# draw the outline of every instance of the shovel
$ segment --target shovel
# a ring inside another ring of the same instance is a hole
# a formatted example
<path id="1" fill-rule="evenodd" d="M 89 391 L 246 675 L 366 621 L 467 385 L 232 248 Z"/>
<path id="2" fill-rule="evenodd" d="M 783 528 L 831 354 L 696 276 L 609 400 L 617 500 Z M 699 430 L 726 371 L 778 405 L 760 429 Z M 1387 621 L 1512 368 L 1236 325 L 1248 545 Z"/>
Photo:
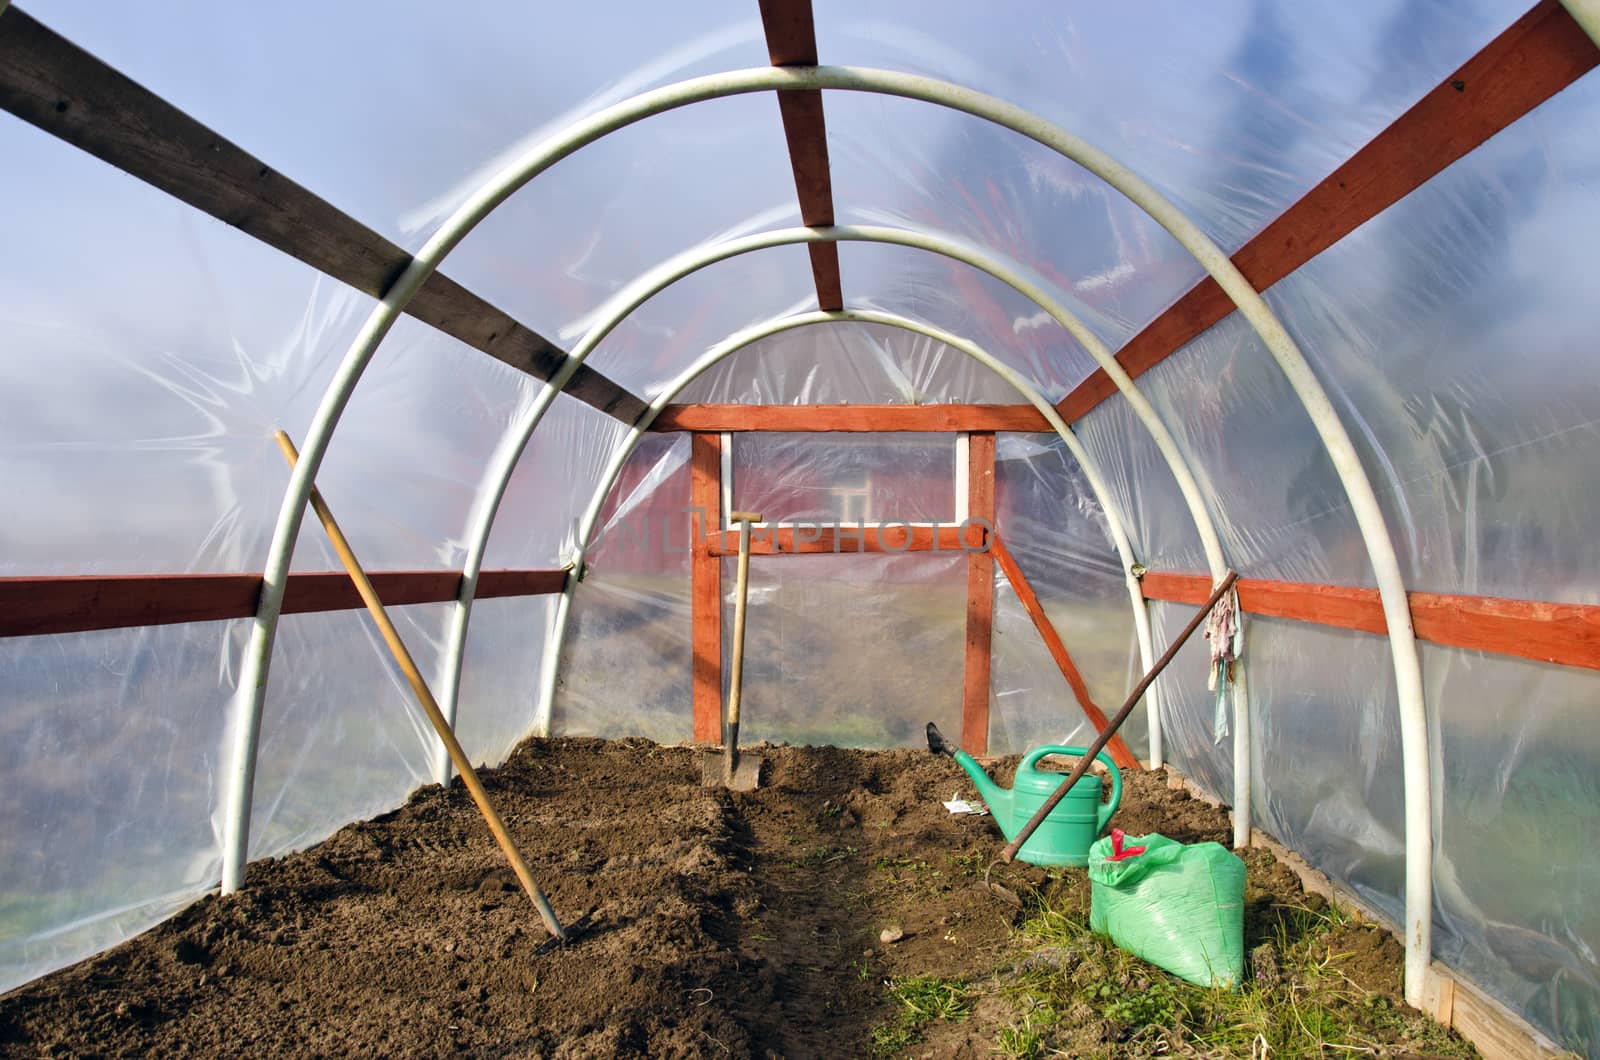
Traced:
<path id="1" fill-rule="evenodd" d="M 751 537 L 751 524 L 762 521 L 760 513 L 732 512 L 729 519 L 740 526 L 730 687 L 723 720 L 724 747 L 721 753 L 707 752 L 702 759 L 702 785 L 710 787 L 722 786 L 737 791 L 751 791 L 757 789 L 764 760 L 760 755 L 741 754 L 738 748 L 743 660 Z"/>

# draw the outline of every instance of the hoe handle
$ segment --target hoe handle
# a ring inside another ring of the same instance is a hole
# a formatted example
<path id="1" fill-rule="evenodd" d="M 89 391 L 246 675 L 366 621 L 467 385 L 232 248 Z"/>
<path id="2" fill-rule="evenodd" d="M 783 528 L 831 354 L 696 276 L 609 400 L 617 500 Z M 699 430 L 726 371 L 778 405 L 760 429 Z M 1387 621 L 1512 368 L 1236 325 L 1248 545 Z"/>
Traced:
<path id="1" fill-rule="evenodd" d="M 313 486 L 310 502 L 401 671 L 405 675 L 430 722 L 445 746 L 454 765 L 510 865 L 535 907 L 546 928 L 556 940 L 567 942 L 567 936 L 517 848 L 503 821 L 492 805 L 470 761 L 445 719 L 427 684 L 389 617 L 381 601 L 319 491 Z M 291 469 L 297 464 L 298 451 L 287 434 L 280 430 L 275 433 L 275 438 Z"/>
<path id="2" fill-rule="evenodd" d="M 1233 586 L 1238 577 L 1238 573 L 1230 570 L 1208 600 L 1178 637 L 1137 684 L 1123 705 L 1087 749 L 1074 769 L 1001 852 L 1001 859 L 1008 864 L 1012 863 L 1021 847 L 1091 766 L 1095 758 L 1123 724 L 1150 685 L 1172 660 L 1183 645 L 1201 625 L 1214 607 Z"/>

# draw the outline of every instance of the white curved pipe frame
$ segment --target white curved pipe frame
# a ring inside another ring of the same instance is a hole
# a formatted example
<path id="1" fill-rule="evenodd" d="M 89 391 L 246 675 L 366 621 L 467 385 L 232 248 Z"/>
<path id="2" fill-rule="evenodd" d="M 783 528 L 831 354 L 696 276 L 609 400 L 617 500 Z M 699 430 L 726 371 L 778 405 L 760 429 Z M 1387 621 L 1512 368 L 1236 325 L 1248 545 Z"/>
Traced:
<path id="1" fill-rule="evenodd" d="M 886 94 L 945 106 L 1002 125 L 1079 163 L 1115 188 L 1172 234 L 1211 275 L 1255 330 L 1295 390 L 1333 462 L 1355 514 L 1373 567 L 1386 619 L 1400 707 L 1406 807 L 1406 999 L 1418 1005 L 1431 950 L 1431 821 L 1428 734 L 1420 664 L 1400 567 L 1377 498 L 1345 428 L 1305 358 L 1262 297 L 1211 239 L 1151 186 L 1101 150 L 1014 104 L 935 79 L 891 71 L 843 67 L 763 67 L 700 77 L 646 92 L 590 115 L 528 151 L 492 177 L 451 215 L 391 286 L 348 350 L 316 411 L 278 514 L 231 725 L 234 753 L 228 776 L 222 887 L 225 894 L 241 885 L 246 857 L 255 762 L 270 659 L 293 549 L 309 492 L 338 419 L 367 363 L 398 315 L 438 264 L 485 216 L 530 179 L 593 140 L 650 115 L 705 100 L 762 91 L 841 90 Z M 549 380 L 553 391 L 563 388 L 578 364 L 572 359 Z"/>
<path id="2" fill-rule="evenodd" d="M 1084 345 L 1128 397 L 1165 458 L 1186 501 L 1216 581 L 1225 571 L 1218 535 L 1194 478 L 1164 423 L 1102 342 L 1065 306 L 1052 297 L 1041 281 L 1015 264 L 947 236 L 876 226 L 836 226 L 822 229 L 793 228 L 743 236 L 710 246 L 694 248 L 662 263 L 624 288 L 596 313 L 596 322 L 571 351 L 572 358 L 582 361 L 628 314 L 670 284 L 711 264 L 757 250 L 792 244 L 828 241 L 860 241 L 909 246 L 961 261 L 1002 281 L 1044 309 Z M 481 569 L 494 516 L 520 456 L 555 395 L 547 389 L 510 429 L 492 459 L 468 533 L 469 548 L 446 654 L 443 709 L 453 722 L 472 593 Z M 550 716 L 554 676 L 547 678 L 536 713 L 535 730 L 543 730 Z M 1236 846 L 1248 845 L 1248 799 L 1241 809 L 1236 801 Z M 1235 695 L 1235 738 L 1248 731 L 1248 716 L 1243 698 Z M 543 664 L 553 676 L 559 657 L 559 637 L 547 641 Z M 1248 755 L 1242 773 L 1236 761 L 1235 773 L 1245 792 L 1249 791 Z M 559 628 L 570 605 L 570 593 L 564 593 L 555 621 Z M 1159 749 L 1159 699 L 1152 718 L 1153 741 Z M 437 776 L 445 776 L 436 757 Z M 1129 592 L 1139 589 L 1135 580 Z"/>
<path id="3" fill-rule="evenodd" d="M 1109 534 L 1119 557 L 1134 616 L 1137 641 L 1145 670 L 1152 664 L 1153 652 L 1149 615 L 1138 581 L 1131 573 L 1136 561 L 1120 510 L 1091 457 L 1051 403 L 1027 379 L 971 341 L 928 324 L 894 314 L 865 310 L 847 310 L 834 312 L 817 311 L 776 318 L 745 329 L 715 345 L 661 390 L 615 451 L 579 523 L 571 568 L 581 571 L 585 558 L 584 547 L 594 530 L 605 501 L 625 463 L 663 408 L 700 375 L 726 358 L 760 340 L 785 331 L 818 324 L 848 322 L 874 324 L 917 333 L 938 341 L 977 361 L 1005 381 L 1040 412 L 1079 463 L 1106 516 Z M 547 669 L 541 671 L 541 693 L 535 731 L 548 731 L 557 675 L 554 656 L 546 656 Z M 552 642 L 558 646 L 562 643 L 575 583 L 570 581 L 558 607 Z"/>

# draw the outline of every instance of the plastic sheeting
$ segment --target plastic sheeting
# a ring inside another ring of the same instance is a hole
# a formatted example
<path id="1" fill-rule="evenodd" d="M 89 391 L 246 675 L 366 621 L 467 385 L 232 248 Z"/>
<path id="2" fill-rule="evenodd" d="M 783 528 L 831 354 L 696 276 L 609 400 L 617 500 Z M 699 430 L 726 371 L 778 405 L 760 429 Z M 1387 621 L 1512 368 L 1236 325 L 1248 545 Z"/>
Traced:
<path id="1" fill-rule="evenodd" d="M 1436 953 L 1570 1048 L 1592 1055 L 1600 1048 L 1600 914 L 1593 897 L 1600 864 L 1593 837 L 1600 835 L 1600 783 L 1594 765 L 1600 747 L 1594 723 L 1595 704 L 1600 698 L 1600 673 L 1424 645 L 1423 658 L 1437 741 L 1435 836 Z"/>
<path id="2" fill-rule="evenodd" d="M 808 434 L 753 433 L 732 437 L 732 510 L 760 513 L 764 522 L 807 522 L 821 526 L 937 522 L 952 525 L 962 521 L 957 508 L 957 477 L 967 473 L 956 464 L 956 436 L 952 434 Z M 840 549 L 856 547 L 847 541 Z"/>
<path id="3" fill-rule="evenodd" d="M 1019 103 L 1103 148 L 1157 186 L 1231 251 L 1348 157 L 1521 13 L 1527 4 L 1501 1 L 1373 0 L 1291 9 L 1265 2 L 1199 6 L 1171 0 L 1158 4 L 1052 9 L 1047 19 L 1038 9 L 905 0 L 863 6 L 840 0 L 819 0 L 814 13 L 822 62 L 887 67 L 942 77 Z M 951 112 L 891 99 L 833 99 L 827 103 L 835 195 L 845 221 L 885 212 L 958 230 L 1027 261 L 1056 268 L 1117 319 L 1120 331 L 1135 328 L 1199 276 L 1168 238 L 1078 169 L 1016 136 Z"/>
<path id="4" fill-rule="evenodd" d="M 0 772 L 7 780 L 0 788 L 0 991 L 110 946 L 160 921 L 198 896 L 220 871 L 220 852 L 210 817 L 218 799 L 230 686 L 219 670 L 219 647 L 240 623 L 209 623 L 0 640 L 0 688 L 4 688 L 4 709 L 0 711 Z"/>
<path id="5" fill-rule="evenodd" d="M 974 360 L 921 334 L 880 325 L 849 323 L 830 323 L 780 332 L 726 358 L 684 389 L 676 400 L 685 403 L 824 404 L 850 403 L 1004 403 L 1021 401 L 1016 391 Z"/>
<path id="6" fill-rule="evenodd" d="M 17 122 L 0 122 L 8 265 L 0 289 L 0 473 L 12 502 L 0 536 L 0 573 L 260 570 L 286 475 L 269 432 L 303 427 L 371 301 Z M 1581 81 L 1269 291 L 1364 451 L 1412 589 L 1597 602 L 1595 325 L 1586 267 L 1600 232 L 1594 126 L 1600 83 Z M 653 84 L 767 60 L 755 14 L 640 8 L 621 29 L 604 8 L 293 7 L 242 32 L 234 10 L 200 3 L 162 11 L 54 0 L 43 20 L 395 241 L 414 248 L 496 163 L 572 118 Z M 1035 32 L 1037 13 L 898 1 L 870 8 L 817 3 L 822 60 L 926 71 L 1018 101 L 1105 147 L 1165 191 L 1227 249 L 1235 249 L 1509 22 L 1525 4 L 1391 0 L 1287 10 L 1267 4 L 1075 9 Z M 215 876 L 224 726 L 246 623 L 219 623 L 0 642 L 7 776 L 0 881 L 0 988 L 107 945 L 196 896 Z M 1597 873 L 1593 818 L 1592 673 L 1423 646 L 1434 735 L 1438 954 L 1574 1048 L 1600 1048 L 1600 930 L 1583 896 Z M 548 336 L 571 344 L 620 286 L 666 255 L 729 234 L 794 223 L 796 212 L 776 106 L 763 94 L 652 119 L 558 166 L 469 237 L 444 270 Z M 902 100 L 836 95 L 827 104 L 839 220 L 929 225 L 1022 261 L 1115 346 L 1200 275 L 1169 238 L 1076 166 L 977 120 Z M 959 708 L 963 557 L 762 558 L 753 565 L 749 733 L 868 746 L 912 742 L 929 716 L 953 727 Z M 1394 916 L 1401 878 L 1398 742 L 1384 641 L 1363 635 L 1253 619 L 1249 648 L 1260 822 Z M 401 322 L 360 384 L 319 480 L 363 558 L 372 566 L 455 567 L 491 454 L 537 385 L 420 324 Z M 1231 319 L 1141 379 L 1207 493 L 1229 560 L 1248 575 L 1368 584 L 1368 565 L 1330 464 L 1254 335 Z M 285 850 L 396 801 L 427 776 L 432 740 L 359 613 L 286 618 L 264 724 L 253 854 Z M 622 534 L 598 546 L 575 600 L 555 729 L 680 739 L 688 733 L 688 560 L 635 554 Z M 1001 446 L 1000 527 L 1103 707 L 1117 700 L 1136 666 L 1117 566 L 1098 513 L 1053 441 L 1017 438 Z M 767 339 L 691 388 L 699 399 L 775 401 L 1011 401 L 1013 395 L 950 350 L 886 329 L 825 327 Z M 923 318 L 976 340 L 1058 397 L 1090 371 L 1086 356 L 1034 306 L 968 267 L 902 248 L 841 247 L 847 301 Z M 735 327 L 812 303 L 804 249 L 782 247 L 711 268 L 655 298 L 595 350 L 594 364 L 646 394 Z M 572 553 L 575 520 L 624 428 L 566 397 L 557 401 L 513 478 L 486 566 L 552 566 Z M 941 519 L 946 438 L 872 465 L 889 442 L 739 441 L 784 475 L 747 499 L 787 518 L 845 513 L 849 489 L 882 498 L 872 518 Z M 492 762 L 528 727 L 553 600 L 480 603 L 469 640 L 460 722 L 471 753 Z M 1157 569 L 1202 569 L 1191 516 L 1142 425 L 1114 398 L 1078 425 L 1129 522 L 1137 558 Z M 1057 737 L 1064 687 L 1008 588 L 997 587 L 993 723 L 998 748 Z M 1203 641 L 1193 642 L 1161 681 L 1172 759 L 1213 792 L 1231 790 L 1231 744 L 1213 746 Z M 632 466 L 609 526 L 687 502 L 682 439 L 653 439 Z M 400 609 L 403 634 L 435 673 L 449 604 Z M 334 566 L 313 524 L 296 552 L 299 570 Z M 1157 605 L 1158 646 L 1187 620 L 1189 608 Z"/>
<path id="7" fill-rule="evenodd" d="M 868 747 L 919 745 L 929 719 L 959 732 L 965 630 L 966 554 L 925 553 L 754 557 L 751 562 L 743 681 L 743 731 L 749 738 Z M 732 452 L 732 509 L 759 512 L 766 521 L 808 522 L 825 526 L 866 524 L 865 533 L 896 522 L 958 523 L 954 435 L 875 434 L 735 435 Z M 723 560 L 724 628 L 731 631 L 737 560 Z M 728 681 L 732 636 L 724 636 L 724 682 Z"/>
<path id="8" fill-rule="evenodd" d="M 1583 285 L 1583 263 L 1600 236 L 1600 202 L 1594 193 L 1600 155 L 1592 139 L 1566 134 L 1600 117 L 1600 85 L 1586 79 L 1560 95 L 1275 287 L 1268 295 L 1330 388 L 1377 488 L 1411 589 L 1592 603 L 1599 598 L 1595 461 L 1600 394 L 1592 366 L 1599 317 Z M 1434 781 L 1444 790 L 1436 877 L 1441 955 L 1562 1042 L 1600 1044 L 1600 971 L 1593 925 L 1571 907 L 1575 877 L 1593 879 L 1600 869 L 1589 844 L 1572 844 L 1536 887 L 1504 877 L 1510 852 L 1489 839 L 1498 828 L 1548 835 L 1593 833 L 1571 742 L 1549 734 L 1570 732 L 1590 674 L 1427 646 L 1425 684 L 1440 736 Z M 1370 564 L 1331 464 L 1257 339 L 1232 318 L 1141 379 L 1218 501 L 1214 509 L 1229 557 L 1246 575 L 1371 585 Z M 1294 780 L 1269 781 L 1257 800 L 1273 810 L 1268 826 L 1336 878 L 1395 911 L 1400 870 L 1398 788 L 1379 797 L 1347 759 L 1313 764 L 1340 742 L 1397 769 L 1398 739 L 1385 644 L 1351 634 L 1363 649 L 1328 647 L 1336 633 L 1276 632 L 1258 644 L 1258 621 L 1249 636 L 1253 697 L 1269 722 L 1282 694 L 1262 690 L 1263 670 L 1283 688 L 1297 666 L 1294 696 L 1337 704 L 1342 718 L 1279 734 L 1277 748 L 1296 748 Z M 1297 790 L 1319 792 L 1322 820 L 1285 809 Z M 1532 764 L 1541 781 L 1520 786 L 1509 779 L 1511 756 Z M 1306 647 L 1291 656 L 1282 644 L 1290 636 Z M 1361 676 L 1341 678 L 1330 657 Z"/>
<path id="9" fill-rule="evenodd" d="M 690 592 L 690 543 L 703 524 L 690 513 L 689 439 L 688 435 L 647 435 L 625 464 L 603 510 L 598 532 L 591 536 L 584 577 L 575 590 L 558 673 L 551 728 L 556 735 L 644 736 L 668 744 L 692 738 L 691 691 L 693 655 Z"/>
<path id="10" fill-rule="evenodd" d="M 840 268 L 850 304 L 866 306 L 928 322 L 972 341 L 1021 374 L 1052 399 L 1058 399 L 1095 368 L 1093 360 L 1045 310 L 1007 285 L 971 265 L 919 249 L 895 245 L 851 242 L 840 245 Z M 1112 330 L 1105 318 L 1050 273 L 1035 276 L 1047 290 L 1104 340 Z M 948 232 L 948 227 L 932 221 L 917 226 L 938 233 Z M 996 248 L 984 240 L 972 243 L 994 255 Z M 1019 401 L 1013 390 L 1006 401 Z"/>
<path id="11" fill-rule="evenodd" d="M 1139 664 L 1129 597 L 1103 513 L 1079 467 L 1056 435 L 1002 435 L 998 438 L 996 472 L 996 523 L 998 535 L 1017 563 L 1087 685 L 1092 699 L 1108 716 L 1117 709 L 1137 675 Z M 995 754 L 1017 753 L 1044 742 L 1086 745 L 1096 735 L 1010 583 L 997 566 L 992 639 L 990 749 Z M 1145 710 L 1132 714 L 1121 735 L 1140 757 L 1146 748 Z"/>
<path id="12" fill-rule="evenodd" d="M 924 725 L 931 720 L 948 732 L 960 732 L 967 561 L 964 553 L 756 556 L 751 561 L 741 711 L 741 739 L 856 747 L 925 746 Z M 736 560 L 723 560 L 724 629 L 731 631 Z M 730 636 L 724 637 L 724 683 L 729 672 Z"/>
<path id="13" fill-rule="evenodd" d="M 1204 789 L 1226 802 L 1232 802 L 1233 780 L 1233 750 L 1231 738 L 1216 742 L 1213 727 L 1215 695 L 1206 688 L 1210 649 L 1199 632 L 1182 647 L 1164 672 L 1154 683 L 1161 704 L 1165 758 Z M 1194 607 L 1152 601 L 1150 608 L 1154 646 L 1157 656 L 1164 652 L 1193 616 Z M 1254 659 L 1253 618 L 1246 618 L 1246 666 L 1250 666 Z M 1255 703 L 1252 668 L 1251 701 Z"/>
<path id="14" fill-rule="evenodd" d="M 1585 278 L 1600 235 L 1600 144 L 1576 132 L 1600 120 L 1600 82 L 1585 78 L 1271 290 L 1269 297 L 1330 385 L 1354 434 L 1364 441 L 1411 589 L 1584 602 L 1600 601 L 1600 546 L 1592 530 L 1600 515 L 1600 480 L 1593 455 L 1600 438 L 1600 382 L 1593 369 L 1600 315 Z M 1363 310 L 1353 317 L 1341 307 L 1354 304 Z"/>

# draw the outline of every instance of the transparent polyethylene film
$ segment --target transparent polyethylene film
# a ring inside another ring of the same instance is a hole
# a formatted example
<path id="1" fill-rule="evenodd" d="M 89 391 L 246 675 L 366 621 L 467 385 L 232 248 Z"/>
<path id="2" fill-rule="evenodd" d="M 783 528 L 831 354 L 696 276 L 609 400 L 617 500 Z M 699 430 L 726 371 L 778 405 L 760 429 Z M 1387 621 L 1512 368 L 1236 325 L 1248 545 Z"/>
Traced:
<path id="1" fill-rule="evenodd" d="M 1113 5 L 1051 9 L 1046 20 L 1036 8 L 902 0 L 866 6 L 843 0 L 818 0 L 814 15 L 822 63 L 877 66 L 938 76 L 1016 102 L 1094 143 L 1153 183 L 1227 249 L 1232 251 L 1340 164 L 1525 11 L 1527 3 L 1378 0 L 1287 8 L 1265 3 Z M 1097 241 L 1118 235 L 1136 250 L 1144 231 L 1107 203 L 1099 220 L 1082 204 L 1068 211 L 1075 223 L 1061 226 L 1062 208 L 1074 194 L 1105 203 L 1097 189 L 1065 183 L 1060 168 L 1037 160 L 1025 142 L 975 134 L 961 115 L 889 101 L 840 106 L 826 99 L 836 198 L 844 211 L 874 209 L 950 219 L 977 238 L 1005 226 L 1007 238 L 1048 261 L 1074 261 L 1060 247 L 1085 230 Z"/>
<path id="2" fill-rule="evenodd" d="M 240 12 L 198 3 L 152 11 L 106 10 L 91 0 L 51 0 L 34 12 L 48 25 L 388 237 L 411 249 L 512 154 L 544 140 L 578 118 L 650 87 L 719 70 L 768 64 L 757 10 L 637 8 L 621 23 L 608 8 L 508 8 L 491 0 L 467 0 L 447 12 L 414 0 L 390 4 L 356 3 L 332 9 L 309 0 L 284 3 L 273 20 L 245 19 Z M 742 141 L 743 126 L 724 131 L 665 126 L 659 142 L 640 143 L 622 165 L 615 156 L 581 167 L 586 181 L 562 183 L 546 205 L 583 222 L 575 229 L 552 220 L 514 254 L 515 260 L 536 268 L 535 244 L 556 251 L 582 284 L 583 245 L 611 198 L 630 187 L 648 204 L 653 193 L 680 203 L 700 192 L 702 202 L 737 194 L 736 181 L 705 181 L 707 171 L 755 175 L 728 149 L 711 170 L 693 166 L 693 152 Z M 685 159 L 682 167 L 619 176 L 606 170 L 633 167 L 652 152 L 670 146 L 669 135 L 690 139 L 671 156 Z M 620 238 L 590 261 L 625 273 Z M 772 139 L 783 150 L 775 105 L 768 96 Z M 623 277 L 612 271 L 589 276 L 602 287 Z"/>
<path id="3" fill-rule="evenodd" d="M 1251 615 L 1247 619 L 1245 653 L 1252 721 L 1254 824 L 1305 856 L 1312 864 L 1362 897 L 1397 924 L 1403 922 L 1404 856 L 1404 807 L 1399 715 L 1387 637 Z M 1203 656 L 1197 673 L 1180 657 L 1174 679 L 1191 689 L 1190 701 L 1208 701 Z M 1217 793 L 1231 803 L 1231 774 Z M 1195 609 L 1179 604 L 1173 609 L 1186 619 Z M 1207 651 L 1202 629 L 1194 638 Z M 1210 713 L 1200 713 L 1199 720 L 1209 724 Z"/>
<path id="4" fill-rule="evenodd" d="M 879 325 L 851 323 L 829 323 L 795 329 L 770 336 L 723 360 L 684 389 L 675 400 L 685 403 L 822 404 L 861 403 L 1014 403 L 1022 401 L 1016 390 L 968 356 L 918 333 Z"/>
<path id="5" fill-rule="evenodd" d="M 414 788 L 431 781 L 436 735 L 366 612 L 348 611 L 284 616 L 280 623 L 270 683 L 263 710 L 251 825 L 250 858 L 274 856 L 312 844 L 351 820 L 369 817 L 400 804 Z M 437 603 L 387 609 L 400 635 L 425 677 L 437 675 L 452 604 Z M 247 636 L 234 645 L 241 654 Z"/>
<path id="6" fill-rule="evenodd" d="M 551 728 L 555 735 L 642 736 L 669 744 L 691 739 L 692 629 L 690 603 L 690 541 L 702 525 L 690 512 L 689 435 L 647 435 L 626 463 L 606 503 L 599 530 L 591 537 L 583 581 L 577 585 L 560 658 Z"/>
<path id="7" fill-rule="evenodd" d="M 1090 324 L 1101 339 L 1116 348 L 1203 273 L 1198 263 L 1169 235 L 1122 194 L 1074 162 L 997 124 L 916 101 L 851 93 L 832 93 L 825 98 L 834 189 L 840 223 L 886 224 L 956 235 L 1037 273 L 1055 297 Z M 1006 313 L 1004 297 L 961 298 L 982 291 L 955 271 L 968 267 L 934 260 L 923 272 L 948 272 L 956 284 L 927 290 L 851 248 L 840 260 L 847 293 L 875 304 L 948 296 L 988 326 L 984 313 Z M 998 342 L 1005 329 L 986 326 L 985 342 Z M 1034 308 L 1015 315 L 1021 320 L 1040 312 Z"/>
<path id="8" fill-rule="evenodd" d="M 636 308 L 599 346 L 588 360 L 591 366 L 642 395 L 654 395 L 711 347 L 735 332 L 768 319 L 816 308 L 815 288 L 807 250 L 803 245 L 770 247 L 711 264 L 680 279 Z M 597 311 L 584 321 L 585 327 L 563 337 L 572 346 L 601 314 Z"/>
<path id="9" fill-rule="evenodd" d="M 279 424 L 299 432 L 371 301 L 7 115 L 0 128 L 8 194 L 0 198 L 0 224 L 7 246 L 0 298 L 0 480 L 6 482 L 9 514 L 0 529 L 0 573 L 11 575 L 260 570 L 287 474 L 270 434 Z"/>
<path id="10" fill-rule="evenodd" d="M 1172 433 L 1205 498 L 1229 565 L 1246 576 L 1304 582 L 1373 585 L 1374 579 L 1366 548 L 1331 459 L 1287 378 L 1241 316 L 1235 313 L 1139 378 L 1138 383 Z M 1154 569 L 1171 570 L 1170 564 L 1146 562 Z M 1187 571 L 1205 571 L 1201 560 Z"/>
<path id="11" fill-rule="evenodd" d="M 1594 901 L 1594 881 L 1600 877 L 1600 781 L 1593 766 L 1600 752 L 1593 710 L 1600 697 L 1600 673 L 1424 644 L 1421 657 L 1433 712 L 1435 755 L 1435 951 L 1438 957 L 1505 1002 L 1566 1047 L 1588 1056 L 1600 1049 L 1600 961 L 1594 948 L 1600 936 L 1600 909 Z"/>
<path id="12" fill-rule="evenodd" d="M 1154 685 L 1161 703 L 1164 758 L 1203 789 L 1227 803 L 1232 803 L 1233 781 L 1233 759 L 1231 734 L 1215 743 L 1213 725 L 1215 696 L 1207 687 L 1209 648 L 1201 629 L 1184 645 Z M 1192 618 L 1195 609 L 1188 605 L 1153 602 L 1149 604 L 1155 653 L 1160 656 Z M 1246 659 L 1253 648 L 1251 633 L 1254 620 L 1246 619 Z"/>
<path id="13" fill-rule="evenodd" d="M 751 558 L 741 704 L 741 740 L 870 748 L 925 746 L 925 725 L 931 719 L 949 734 L 960 733 L 965 632 L 966 554 L 792 555 Z M 722 562 L 724 695 L 730 674 L 736 559 Z"/>
<path id="14" fill-rule="evenodd" d="M 955 434 L 873 434 L 839 433 L 795 434 L 752 433 L 733 436 L 733 510 L 759 513 L 766 522 L 807 522 L 823 526 L 888 523 L 893 522 L 959 524 L 957 476 L 966 477 L 965 466 L 957 470 Z M 845 542 L 840 549 L 856 549 L 854 542 Z"/>
<path id="15" fill-rule="evenodd" d="M 999 435 L 995 485 L 998 535 L 1018 565 L 1088 687 L 1092 701 L 1108 716 L 1115 712 L 1137 675 L 1138 657 L 1129 597 L 1103 514 L 1076 462 L 1056 435 Z M 1017 753 L 1041 742 L 1087 744 L 1095 735 L 1058 666 L 1008 580 L 996 566 L 992 643 L 990 749 L 995 754 Z M 1146 741 L 1144 710 L 1138 710 L 1121 731 L 1136 755 L 1144 756 Z"/>
<path id="16" fill-rule="evenodd" d="M 549 569 L 561 566 L 573 553 L 579 522 L 600 482 L 616 447 L 624 441 L 628 429 L 617 420 L 573 398 L 560 395 L 548 409 L 518 461 L 498 509 L 485 554 L 484 569 Z M 487 461 L 476 473 L 486 478 L 492 469 Z"/>
<path id="17" fill-rule="evenodd" d="M 1410 589 L 1589 603 L 1600 601 L 1600 462 L 1593 457 L 1600 442 L 1600 379 L 1594 370 L 1600 309 L 1591 291 L 1593 249 L 1600 240 L 1600 202 L 1592 192 L 1600 145 L 1582 132 L 1600 120 L 1600 81 L 1585 77 L 1272 289 L 1268 296 L 1328 385 L 1380 494 Z"/>
<path id="18" fill-rule="evenodd" d="M 0 320 L 7 354 L 0 372 L 0 470 L 14 503 L 0 538 L 0 570 L 13 574 L 261 570 L 289 474 L 271 434 L 282 427 L 300 444 L 324 389 L 373 301 L 18 122 L 0 122 L 0 152 L 20 163 L 7 171 L 22 186 L 0 205 L 0 221 L 22 267 L 0 287 Z M 374 568 L 458 566 L 463 522 L 478 489 L 484 462 L 514 411 L 536 387 L 527 377 L 415 321 L 403 318 L 380 347 L 335 434 L 318 482 L 364 563 Z M 313 525 L 296 553 L 299 570 L 338 567 Z"/>
<path id="19" fill-rule="evenodd" d="M 0 772 L 7 780 L 0 790 L 0 992 L 109 947 L 171 915 L 216 881 L 220 868 L 220 848 L 211 817 L 222 788 L 226 759 L 225 732 L 233 686 L 226 639 L 246 624 L 208 623 L 0 640 Z"/>
<path id="20" fill-rule="evenodd" d="M 973 342 L 1028 379 L 1051 400 L 1057 400 L 1092 371 L 1096 363 L 1055 319 L 1036 303 L 974 266 L 925 250 L 889 244 L 852 242 L 839 245 L 841 279 L 847 306 L 878 309 L 927 322 Z M 1102 339 L 1113 329 L 1092 307 L 1046 273 L 1034 277 Z M 970 240 L 972 246 L 990 256 L 1006 257 L 1005 251 L 984 240 Z M 934 221 L 916 226 L 935 233 L 947 233 L 947 227 Z M 1013 390 L 1003 401 L 1021 401 Z"/>
<path id="21" fill-rule="evenodd" d="M 285 616 L 280 625 L 268 697 L 264 707 L 252 820 L 250 857 L 274 856 L 315 843 L 350 821 L 370 817 L 400 804 L 415 787 L 431 783 L 440 741 L 369 617 L 362 611 Z M 486 600 L 474 605 L 457 713 L 457 733 L 470 760 L 481 765 L 497 766 L 532 727 L 536 700 L 535 680 L 553 612 L 553 596 Z M 454 604 L 438 603 L 390 608 L 388 613 L 436 698 L 443 694 L 441 665 Z M 249 623 L 238 623 L 234 651 L 242 650 Z"/>
<path id="22" fill-rule="evenodd" d="M 457 706 L 455 732 L 470 760 L 476 765 L 496 766 L 504 761 L 515 746 L 532 732 L 539 692 L 540 668 L 559 596 L 542 596 L 488 599 L 473 604 Z"/>
<path id="23" fill-rule="evenodd" d="M 1171 470 L 1148 431 L 1125 400 L 1115 396 L 1097 406 L 1072 426 L 1121 509 L 1136 561 L 1154 570 L 1206 571 L 1205 559 L 1193 518 Z"/>

